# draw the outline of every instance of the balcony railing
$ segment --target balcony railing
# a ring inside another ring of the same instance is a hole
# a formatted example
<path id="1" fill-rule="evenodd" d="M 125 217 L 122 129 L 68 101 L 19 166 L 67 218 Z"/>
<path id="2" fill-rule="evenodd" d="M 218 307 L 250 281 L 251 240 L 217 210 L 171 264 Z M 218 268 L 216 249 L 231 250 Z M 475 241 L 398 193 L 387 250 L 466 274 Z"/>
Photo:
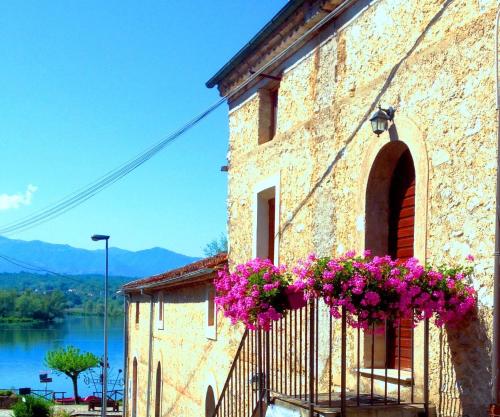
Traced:
<path id="1" fill-rule="evenodd" d="M 341 320 L 334 320 L 323 304 L 312 300 L 306 307 L 291 311 L 281 320 L 274 323 L 270 331 L 245 331 L 217 405 L 213 417 L 264 417 L 267 404 L 271 404 L 277 399 L 308 409 L 311 417 L 319 409 L 334 409 L 343 417 L 347 416 L 347 410 L 354 407 L 412 405 L 421 407 L 427 417 L 429 413 L 428 378 L 428 347 L 429 339 L 428 320 L 416 330 L 396 328 L 396 352 L 390 368 L 387 358 L 387 331 L 374 327 L 368 332 L 347 327 L 346 315 L 343 311 Z M 406 350 L 406 359 L 402 359 L 402 350 Z M 411 336 L 404 337 L 405 332 L 411 332 Z"/>

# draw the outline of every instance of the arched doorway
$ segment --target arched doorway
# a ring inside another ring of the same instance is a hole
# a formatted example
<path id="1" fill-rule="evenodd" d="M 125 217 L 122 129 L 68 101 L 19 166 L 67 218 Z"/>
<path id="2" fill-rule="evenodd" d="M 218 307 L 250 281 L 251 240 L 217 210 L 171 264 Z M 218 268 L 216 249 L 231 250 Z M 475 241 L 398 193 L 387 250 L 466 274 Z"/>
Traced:
<path id="1" fill-rule="evenodd" d="M 212 386 L 209 385 L 206 392 L 205 405 L 205 417 L 212 417 L 215 411 L 216 404 L 215 403 L 215 397 L 214 392 Z"/>
<path id="2" fill-rule="evenodd" d="M 132 383 L 132 417 L 136 417 L 137 415 L 137 377 L 138 379 L 137 370 L 137 360 L 135 357 L 133 361 Z"/>
<path id="3" fill-rule="evenodd" d="M 161 393 L 162 383 L 161 368 L 161 364 L 162 363 L 158 362 L 156 376 L 155 400 L 155 417 L 160 417 L 161 411 Z"/>
<path id="4" fill-rule="evenodd" d="M 389 255 L 402 261 L 414 256 L 415 212 L 415 189 L 416 183 L 414 162 L 408 147 L 401 141 L 387 143 L 378 154 L 371 169 L 366 192 L 366 223 L 365 248 L 370 249 L 373 255 Z M 389 322 L 386 328 L 385 338 L 377 338 L 376 347 L 378 354 L 375 358 L 375 366 L 382 367 L 408 369 L 412 367 L 412 356 L 413 332 L 411 319 L 403 320 L 397 329 Z"/>

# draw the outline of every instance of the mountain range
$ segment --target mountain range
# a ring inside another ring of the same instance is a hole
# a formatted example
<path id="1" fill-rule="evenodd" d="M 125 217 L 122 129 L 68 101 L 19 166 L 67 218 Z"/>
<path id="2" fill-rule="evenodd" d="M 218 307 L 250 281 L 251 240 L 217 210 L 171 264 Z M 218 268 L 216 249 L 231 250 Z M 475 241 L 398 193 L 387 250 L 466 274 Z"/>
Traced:
<path id="1" fill-rule="evenodd" d="M 85 274 L 102 274 L 104 270 L 104 262 L 105 256 L 104 249 L 90 250 L 78 248 L 62 244 L 53 244 L 37 240 L 27 241 L 11 239 L 0 236 L 0 272 L 7 272 L 11 273 L 26 271 L 43 274 L 48 270 L 62 274 L 80 275 Z M 109 275 L 137 278 L 158 274 L 190 263 L 200 259 L 181 254 L 159 247 L 137 251 L 132 251 L 111 247 L 109 251 Z"/>

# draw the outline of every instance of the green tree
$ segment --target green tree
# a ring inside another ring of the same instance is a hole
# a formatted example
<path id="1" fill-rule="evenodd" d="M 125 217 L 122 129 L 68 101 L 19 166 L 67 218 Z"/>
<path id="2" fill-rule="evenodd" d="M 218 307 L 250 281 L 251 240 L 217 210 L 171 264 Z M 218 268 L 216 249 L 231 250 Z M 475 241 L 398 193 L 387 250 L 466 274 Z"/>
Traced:
<path id="1" fill-rule="evenodd" d="M 224 234 L 222 234 L 218 237 L 220 238 L 216 238 L 211 241 L 204 247 L 203 251 L 205 256 L 210 257 L 210 256 L 214 256 L 222 252 L 227 252 L 228 246 L 227 238 Z"/>
<path id="2" fill-rule="evenodd" d="M 79 403 L 78 392 L 78 378 L 81 372 L 99 365 L 99 358 L 90 352 L 82 352 L 77 348 L 72 346 L 68 346 L 65 348 L 60 348 L 47 352 L 45 359 L 45 364 L 50 368 L 69 377 L 72 381 L 75 401 Z"/>
<path id="3" fill-rule="evenodd" d="M 18 294 L 14 291 L 0 291 L 0 317 L 9 317 L 14 315 L 15 301 Z"/>

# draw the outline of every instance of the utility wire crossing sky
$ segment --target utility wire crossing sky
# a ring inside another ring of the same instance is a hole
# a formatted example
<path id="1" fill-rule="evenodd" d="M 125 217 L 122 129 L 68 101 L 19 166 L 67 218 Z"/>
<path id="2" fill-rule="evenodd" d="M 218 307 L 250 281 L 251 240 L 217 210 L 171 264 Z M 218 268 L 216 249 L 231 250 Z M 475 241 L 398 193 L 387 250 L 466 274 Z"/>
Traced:
<path id="1" fill-rule="evenodd" d="M 4 58 L 0 73 L 3 85 L 0 106 L 3 121 L 0 125 L 0 151 L 4 175 L 0 177 L 0 199 L 7 203 L 0 206 L 0 233 L 27 240 L 35 239 L 90 248 L 89 233 L 106 233 L 112 236 L 111 245 L 135 250 L 159 246 L 190 255 L 201 255 L 203 246 L 226 229 L 226 175 L 219 172 L 219 167 L 226 164 L 228 128 L 226 111 L 215 111 L 226 99 L 218 99 L 213 106 L 216 90 L 207 90 L 203 84 L 284 5 L 286 1 L 249 3 L 244 1 L 182 2 L 138 5 L 134 2 L 110 0 L 104 4 L 96 0 L 68 5 L 58 1 L 42 4 L 29 0 L 22 4 L 6 2 L 0 4 L 0 52 Z M 144 150 L 144 138 L 162 137 L 165 127 L 179 125 L 179 120 L 191 120 L 189 124 Z M 186 140 L 178 141 L 163 158 L 150 159 L 187 130 Z M 204 106 L 214 114 L 195 130 L 189 128 L 207 115 L 203 111 L 199 120 L 191 118 Z M 81 179 L 95 177 L 96 172 L 107 173 L 90 183 Z M 150 160 L 147 171 L 136 169 Z M 125 181 L 115 184 L 131 172 L 136 173 Z M 127 155 L 138 155 L 123 164 Z"/>
<path id="2" fill-rule="evenodd" d="M 318 30 L 341 12 L 337 8 L 328 14 L 315 25 L 292 43 L 274 58 L 249 76 L 242 84 L 236 87 L 226 95 L 219 100 L 179 129 L 168 136 L 152 147 L 146 150 L 131 160 L 118 167 L 90 184 L 85 188 L 69 195 L 53 206 L 44 209 L 32 215 L 18 221 L 0 227 L 0 234 L 6 235 L 29 229 L 63 214 L 69 210 L 81 204 L 103 190 L 132 172 L 137 168 L 145 163 L 171 143 L 200 122 L 225 102 L 238 93 L 249 84 L 263 73 L 288 52 L 302 43 L 307 39 L 310 34 Z"/>

